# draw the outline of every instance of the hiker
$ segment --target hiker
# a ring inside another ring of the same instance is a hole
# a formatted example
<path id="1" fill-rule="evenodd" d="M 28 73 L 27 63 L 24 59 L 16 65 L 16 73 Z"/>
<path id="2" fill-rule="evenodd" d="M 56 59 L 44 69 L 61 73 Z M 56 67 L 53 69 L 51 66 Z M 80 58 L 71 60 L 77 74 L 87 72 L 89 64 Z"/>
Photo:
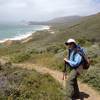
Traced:
<path id="1" fill-rule="evenodd" d="M 67 80 L 66 81 L 66 93 L 67 91 L 66 96 L 66 100 L 75 100 L 72 98 L 80 98 L 80 94 L 78 85 L 77 81 L 77 77 L 80 75 L 82 70 L 83 70 L 83 66 L 82 66 L 84 62 L 83 63 L 83 59 L 82 56 L 76 51 L 81 48 L 80 47 L 80 46 L 77 45 L 75 40 L 73 39 L 67 39 L 69 40 L 65 42 L 65 45 L 68 46 L 69 54 L 68 55 L 68 59 L 66 58 L 64 58 L 64 61 L 66 65 L 70 67 L 71 71 Z M 66 71 L 66 67 L 64 70 L 64 74 Z"/>

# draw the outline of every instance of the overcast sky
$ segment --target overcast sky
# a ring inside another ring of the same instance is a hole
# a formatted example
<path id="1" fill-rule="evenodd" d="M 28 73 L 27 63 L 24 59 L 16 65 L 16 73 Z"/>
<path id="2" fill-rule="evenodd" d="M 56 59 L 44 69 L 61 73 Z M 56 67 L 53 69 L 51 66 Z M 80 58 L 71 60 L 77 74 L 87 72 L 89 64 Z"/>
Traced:
<path id="1" fill-rule="evenodd" d="M 88 15 L 93 14 L 99 12 L 100 12 L 100 0 L 0 0 L 0 22 L 3 21 L 1 22 L 6 21 L 4 22 L 13 21 L 20 21 L 24 20 L 29 21 L 29 20 L 38 21 L 42 21 L 51 19 L 57 17 L 63 16 L 80 15 Z"/>

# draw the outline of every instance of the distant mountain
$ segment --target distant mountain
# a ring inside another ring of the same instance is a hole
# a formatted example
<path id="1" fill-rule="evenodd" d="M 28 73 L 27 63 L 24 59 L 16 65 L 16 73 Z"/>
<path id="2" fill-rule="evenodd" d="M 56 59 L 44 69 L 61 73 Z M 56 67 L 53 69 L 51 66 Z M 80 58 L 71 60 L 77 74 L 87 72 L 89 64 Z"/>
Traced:
<path id="1" fill-rule="evenodd" d="M 39 22 L 33 21 L 29 21 L 28 24 L 31 25 L 44 25 L 48 23 L 45 22 Z"/>
<path id="2" fill-rule="evenodd" d="M 66 16 L 64 17 L 54 18 L 54 19 L 47 21 L 43 22 L 39 22 L 33 21 L 28 22 L 29 25 L 44 25 L 57 24 L 70 23 L 80 20 L 82 17 L 80 16 Z"/>
<path id="3" fill-rule="evenodd" d="M 76 21 L 82 18 L 81 16 L 66 16 L 68 17 L 64 16 L 66 17 L 61 17 L 53 19 L 47 22 L 53 24 L 59 23 L 58 24 L 64 23 L 68 23 Z"/>

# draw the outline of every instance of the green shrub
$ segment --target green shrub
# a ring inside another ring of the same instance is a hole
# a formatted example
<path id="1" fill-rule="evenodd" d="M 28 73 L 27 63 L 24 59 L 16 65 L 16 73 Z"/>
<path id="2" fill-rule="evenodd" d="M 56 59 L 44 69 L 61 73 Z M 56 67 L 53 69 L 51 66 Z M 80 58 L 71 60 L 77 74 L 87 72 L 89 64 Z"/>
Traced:
<path id="1" fill-rule="evenodd" d="M 63 100 L 64 98 L 64 91 L 61 86 L 54 78 L 47 74 L 44 75 L 36 72 L 37 71 L 32 70 L 28 70 L 19 68 L 13 66 L 8 68 L 8 66 L 6 69 L 6 65 L 3 70 L 0 73 L 0 100 Z M 4 84 L 1 84 L 2 83 Z"/>
<path id="2" fill-rule="evenodd" d="M 53 44 L 55 45 L 51 45 L 46 48 L 46 51 L 49 52 L 56 54 L 57 53 L 61 51 L 64 51 L 65 49 L 64 45 L 60 44 Z"/>
<path id="3" fill-rule="evenodd" d="M 85 37 L 82 37 L 77 39 L 78 44 L 80 44 L 82 46 L 91 46 L 92 44 L 91 40 L 90 40 Z"/>
<path id="4" fill-rule="evenodd" d="M 19 53 L 11 55 L 10 59 L 11 59 L 12 62 L 17 63 L 24 61 L 28 59 L 29 59 L 30 55 L 31 54 L 22 52 L 20 53 Z"/>
<path id="5" fill-rule="evenodd" d="M 81 79 L 83 80 L 81 81 L 87 83 L 95 88 L 99 91 L 100 91 L 100 68 L 92 67 L 94 68 L 90 68 L 84 75 L 83 74 Z"/>

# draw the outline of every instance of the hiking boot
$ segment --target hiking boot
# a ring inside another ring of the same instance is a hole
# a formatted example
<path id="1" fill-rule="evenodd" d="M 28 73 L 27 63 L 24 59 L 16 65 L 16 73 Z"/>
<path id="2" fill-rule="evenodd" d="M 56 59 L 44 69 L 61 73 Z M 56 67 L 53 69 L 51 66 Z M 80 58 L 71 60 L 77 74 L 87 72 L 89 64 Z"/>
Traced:
<path id="1" fill-rule="evenodd" d="M 76 94 L 78 95 L 75 95 L 71 98 L 76 99 L 80 99 L 80 94 Z"/>

